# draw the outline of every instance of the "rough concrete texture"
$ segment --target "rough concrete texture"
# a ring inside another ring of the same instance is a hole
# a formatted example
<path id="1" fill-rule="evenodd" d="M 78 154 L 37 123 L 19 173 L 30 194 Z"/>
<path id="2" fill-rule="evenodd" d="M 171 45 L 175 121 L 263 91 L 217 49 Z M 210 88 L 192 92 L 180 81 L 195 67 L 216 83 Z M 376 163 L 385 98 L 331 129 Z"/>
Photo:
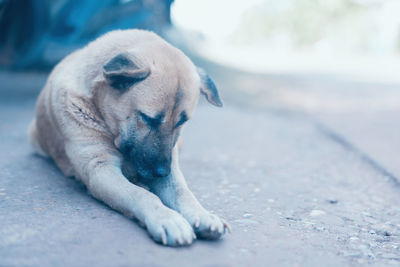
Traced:
<path id="1" fill-rule="evenodd" d="M 218 242 L 196 241 L 191 247 L 171 248 L 155 244 L 141 227 L 89 196 L 84 186 L 75 180 L 64 177 L 51 161 L 33 155 L 26 137 L 27 126 L 33 115 L 34 99 L 21 100 L 5 94 L 0 103 L 0 266 L 343 266 L 371 264 L 376 266 L 400 264 L 400 189 L 396 182 L 365 158 L 365 154 L 355 149 L 331 130 L 309 116 L 298 113 L 266 108 L 262 110 L 232 104 L 246 99 L 233 101 L 235 94 L 222 90 L 227 100 L 222 110 L 203 104 L 199 106 L 195 116 L 188 124 L 184 132 L 184 146 L 180 164 L 191 188 L 204 205 L 230 222 L 234 231 Z M 0 84 L 10 86 L 12 78 L 3 75 Z"/>
<path id="2" fill-rule="evenodd" d="M 221 68 L 220 66 L 201 59 L 196 60 L 210 70 L 222 86 L 220 87 L 229 89 L 229 94 L 225 94 L 229 101 L 241 106 L 250 104 L 252 107 L 282 110 L 288 110 L 298 113 L 304 113 L 311 117 L 315 118 L 326 127 L 331 129 L 338 135 L 344 138 L 353 148 L 362 152 L 377 166 L 399 181 L 400 173 L 400 116 L 400 83 L 379 81 L 374 79 L 373 74 L 369 77 L 358 77 L 310 73 L 252 74 L 229 68 Z"/>

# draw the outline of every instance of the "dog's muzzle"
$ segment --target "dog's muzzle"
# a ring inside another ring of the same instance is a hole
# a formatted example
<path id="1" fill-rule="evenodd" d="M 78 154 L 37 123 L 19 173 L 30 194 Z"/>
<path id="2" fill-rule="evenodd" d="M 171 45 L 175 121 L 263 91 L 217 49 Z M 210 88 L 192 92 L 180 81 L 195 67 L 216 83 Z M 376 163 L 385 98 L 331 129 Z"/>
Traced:
<path id="1" fill-rule="evenodd" d="M 170 173 L 170 167 L 166 167 L 158 166 L 158 168 L 157 166 L 153 172 L 153 176 L 155 177 L 159 177 L 157 178 L 168 176 Z"/>
<path id="2" fill-rule="evenodd" d="M 151 164 L 150 167 L 148 164 L 144 164 L 140 166 L 137 166 L 137 168 L 136 168 L 139 175 L 144 178 L 160 178 L 165 177 L 169 175 L 171 171 L 171 169 L 169 166 L 155 165 Z"/>
<path id="3" fill-rule="evenodd" d="M 121 152 L 122 152 L 126 160 L 130 162 L 136 170 L 137 174 L 144 178 L 160 178 L 165 177 L 169 175 L 171 171 L 171 150 L 166 150 L 152 149 L 152 147 L 135 147 L 131 145 L 122 146 Z"/>

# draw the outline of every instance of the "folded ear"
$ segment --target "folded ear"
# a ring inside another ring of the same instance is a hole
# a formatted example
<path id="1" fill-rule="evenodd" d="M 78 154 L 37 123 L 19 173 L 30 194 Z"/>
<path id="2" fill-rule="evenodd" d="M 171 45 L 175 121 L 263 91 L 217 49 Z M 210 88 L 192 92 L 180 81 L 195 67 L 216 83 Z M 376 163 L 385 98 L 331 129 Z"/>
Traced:
<path id="1" fill-rule="evenodd" d="M 207 101 L 214 105 L 218 107 L 222 107 L 223 105 L 222 100 L 221 100 L 217 89 L 214 82 L 213 81 L 209 75 L 201 68 L 197 68 L 197 70 L 201 80 L 201 87 L 200 89 L 202 94 L 206 97 Z"/>
<path id="2" fill-rule="evenodd" d="M 103 75 L 110 86 L 116 89 L 120 90 L 124 90 L 128 88 L 137 82 L 145 79 L 150 73 L 150 68 L 146 67 L 139 68 L 126 54 L 119 54 L 106 63 L 103 67 Z"/>

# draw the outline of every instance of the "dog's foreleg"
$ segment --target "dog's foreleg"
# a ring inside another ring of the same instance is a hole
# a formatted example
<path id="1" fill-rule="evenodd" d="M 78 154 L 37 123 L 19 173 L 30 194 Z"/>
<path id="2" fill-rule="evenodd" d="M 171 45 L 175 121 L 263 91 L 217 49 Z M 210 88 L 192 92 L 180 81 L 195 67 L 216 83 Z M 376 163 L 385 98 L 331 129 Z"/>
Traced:
<path id="1" fill-rule="evenodd" d="M 150 235 L 158 242 L 172 246 L 190 244 L 195 236 L 192 228 L 188 222 L 179 214 L 175 211 L 163 205 L 158 197 L 145 189 L 130 183 L 123 175 L 121 169 L 121 164 L 122 158 L 119 153 L 110 146 L 98 144 L 78 143 L 73 143 L 66 146 L 67 153 L 78 175 L 85 184 L 92 195 L 107 204 L 114 209 L 124 214 L 129 217 L 134 217 L 145 225 Z"/>
<path id="2" fill-rule="evenodd" d="M 174 147 L 171 170 L 171 174 L 169 176 L 155 180 L 150 183 L 150 190 L 156 194 L 166 206 L 177 211 L 184 216 L 193 227 L 197 236 L 200 238 L 209 239 L 218 239 L 224 234 L 226 230 L 230 231 L 230 226 L 226 221 L 209 212 L 204 208 L 202 206 L 188 187 L 179 166 L 178 153 L 178 149 Z"/>

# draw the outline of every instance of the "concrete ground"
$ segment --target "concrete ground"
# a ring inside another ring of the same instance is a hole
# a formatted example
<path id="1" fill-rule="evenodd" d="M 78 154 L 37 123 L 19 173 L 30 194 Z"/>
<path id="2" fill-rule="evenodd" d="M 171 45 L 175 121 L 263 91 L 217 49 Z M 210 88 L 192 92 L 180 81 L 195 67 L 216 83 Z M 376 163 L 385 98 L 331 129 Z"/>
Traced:
<path id="1" fill-rule="evenodd" d="M 26 137 L 26 129 L 33 115 L 34 99 L 47 75 L 39 74 L 0 73 L 0 266 L 353 266 L 369 264 L 373 266 L 400 265 L 400 228 L 399 145 L 398 102 L 373 106 L 382 97 L 400 99 L 399 85 L 367 84 L 325 75 L 255 75 L 224 68 L 205 62 L 199 62 L 207 67 L 219 85 L 225 100 L 225 108 L 218 109 L 202 103 L 185 130 L 181 164 L 191 189 L 207 208 L 227 219 L 232 224 L 233 232 L 217 242 L 197 241 L 190 247 L 172 248 L 156 245 L 141 227 L 89 196 L 84 186 L 71 178 L 65 178 L 52 162 L 33 154 Z"/>

